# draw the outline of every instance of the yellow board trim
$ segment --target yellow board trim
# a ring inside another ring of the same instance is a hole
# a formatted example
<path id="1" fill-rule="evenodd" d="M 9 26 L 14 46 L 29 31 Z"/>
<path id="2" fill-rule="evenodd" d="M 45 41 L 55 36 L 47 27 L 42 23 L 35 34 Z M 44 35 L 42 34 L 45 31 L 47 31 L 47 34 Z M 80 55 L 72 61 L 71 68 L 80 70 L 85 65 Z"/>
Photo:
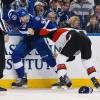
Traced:
<path id="1" fill-rule="evenodd" d="M 52 84 L 56 83 L 57 81 L 57 79 L 29 79 L 28 82 L 28 87 L 31 88 L 50 88 Z M 79 88 L 81 86 L 89 86 L 93 87 L 93 86 L 92 82 L 88 79 L 71 79 L 72 81 L 72 85 L 73 83 L 72 87 L 75 88 Z M 11 83 L 15 81 L 16 80 L 0 80 L 0 86 L 7 88 L 11 88 Z M 100 82 L 100 79 L 99 80 Z"/>

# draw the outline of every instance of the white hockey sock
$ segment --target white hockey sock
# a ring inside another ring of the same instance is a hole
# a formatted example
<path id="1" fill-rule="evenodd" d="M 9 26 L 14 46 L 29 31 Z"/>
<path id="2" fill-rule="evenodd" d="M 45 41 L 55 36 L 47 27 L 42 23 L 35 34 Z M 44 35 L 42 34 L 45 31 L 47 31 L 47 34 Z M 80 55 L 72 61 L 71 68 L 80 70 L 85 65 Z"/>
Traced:
<path id="1" fill-rule="evenodd" d="M 59 79 L 62 75 L 62 77 L 65 75 L 67 75 L 67 69 L 65 64 L 60 64 L 58 65 L 57 66 L 57 71 L 58 77 Z"/>
<path id="2" fill-rule="evenodd" d="M 68 59 L 69 58 L 61 54 L 58 54 L 56 58 L 57 65 L 58 64 L 65 64 Z"/>
<path id="3" fill-rule="evenodd" d="M 65 56 L 61 54 L 58 54 L 57 58 L 56 56 L 56 61 L 58 65 L 57 66 L 57 71 L 58 77 L 59 79 L 62 75 L 63 76 L 67 74 L 67 68 L 65 64 L 68 58 L 68 57 Z"/>
<path id="4" fill-rule="evenodd" d="M 60 78 L 62 76 L 66 75 L 67 73 L 67 69 L 65 64 L 59 64 L 54 67 L 51 68 L 57 73 L 57 77 Z"/>
<path id="5" fill-rule="evenodd" d="M 16 71 L 18 78 L 23 78 L 25 74 L 25 72 L 24 67 L 22 61 L 18 61 L 20 62 L 14 63 L 14 67 Z"/>
<path id="6" fill-rule="evenodd" d="M 88 74 L 90 78 L 94 78 L 92 77 L 98 78 L 98 76 L 96 70 L 91 61 L 91 59 L 85 60 L 87 59 L 82 59 L 82 63 L 84 67 L 87 71 L 87 75 Z"/>

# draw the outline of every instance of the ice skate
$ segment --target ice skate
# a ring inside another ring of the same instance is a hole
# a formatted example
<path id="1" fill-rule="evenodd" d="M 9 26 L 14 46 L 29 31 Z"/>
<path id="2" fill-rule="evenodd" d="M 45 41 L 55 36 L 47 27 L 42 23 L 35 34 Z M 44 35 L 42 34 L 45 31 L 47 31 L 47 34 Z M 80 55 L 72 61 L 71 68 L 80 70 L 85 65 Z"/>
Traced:
<path id="1" fill-rule="evenodd" d="M 0 87 L 0 91 L 7 91 L 7 89 Z"/>
<path id="2" fill-rule="evenodd" d="M 66 89 L 71 87 L 72 86 L 72 82 L 71 81 L 67 76 L 66 74 L 64 77 L 60 77 L 59 80 L 61 82 L 56 83 L 52 85 L 52 89 Z"/>
<path id="3" fill-rule="evenodd" d="M 18 78 L 17 81 L 12 83 L 12 88 L 27 88 L 27 77 L 22 77 L 24 78 Z"/>
<path id="4" fill-rule="evenodd" d="M 94 77 L 90 79 L 92 80 L 90 81 L 92 81 L 94 86 L 98 89 L 100 89 L 100 84 L 98 80 Z"/>

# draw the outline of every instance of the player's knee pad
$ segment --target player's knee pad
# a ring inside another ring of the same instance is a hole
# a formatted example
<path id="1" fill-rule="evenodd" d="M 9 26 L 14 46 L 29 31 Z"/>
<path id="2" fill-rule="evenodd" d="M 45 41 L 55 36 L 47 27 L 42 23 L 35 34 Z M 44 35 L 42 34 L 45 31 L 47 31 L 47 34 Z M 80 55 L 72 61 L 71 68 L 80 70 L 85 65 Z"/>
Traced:
<path id="1" fill-rule="evenodd" d="M 55 58 L 51 55 L 47 55 L 43 57 L 42 56 L 42 60 L 47 63 L 50 67 L 52 67 L 56 66 L 56 62 Z"/>
<path id="2" fill-rule="evenodd" d="M 13 52 L 11 56 L 12 58 L 13 63 L 16 63 L 20 61 L 21 59 L 20 54 L 16 53 L 18 52 Z"/>

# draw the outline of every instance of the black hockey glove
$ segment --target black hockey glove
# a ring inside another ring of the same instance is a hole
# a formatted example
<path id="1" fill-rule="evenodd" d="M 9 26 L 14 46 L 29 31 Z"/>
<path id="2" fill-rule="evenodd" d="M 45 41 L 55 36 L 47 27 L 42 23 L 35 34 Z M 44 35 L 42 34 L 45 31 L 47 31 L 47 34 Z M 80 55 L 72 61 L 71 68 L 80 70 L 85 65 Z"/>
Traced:
<path id="1" fill-rule="evenodd" d="M 69 59 L 65 62 L 73 61 L 75 58 L 75 56 L 73 56 L 69 57 Z"/>

